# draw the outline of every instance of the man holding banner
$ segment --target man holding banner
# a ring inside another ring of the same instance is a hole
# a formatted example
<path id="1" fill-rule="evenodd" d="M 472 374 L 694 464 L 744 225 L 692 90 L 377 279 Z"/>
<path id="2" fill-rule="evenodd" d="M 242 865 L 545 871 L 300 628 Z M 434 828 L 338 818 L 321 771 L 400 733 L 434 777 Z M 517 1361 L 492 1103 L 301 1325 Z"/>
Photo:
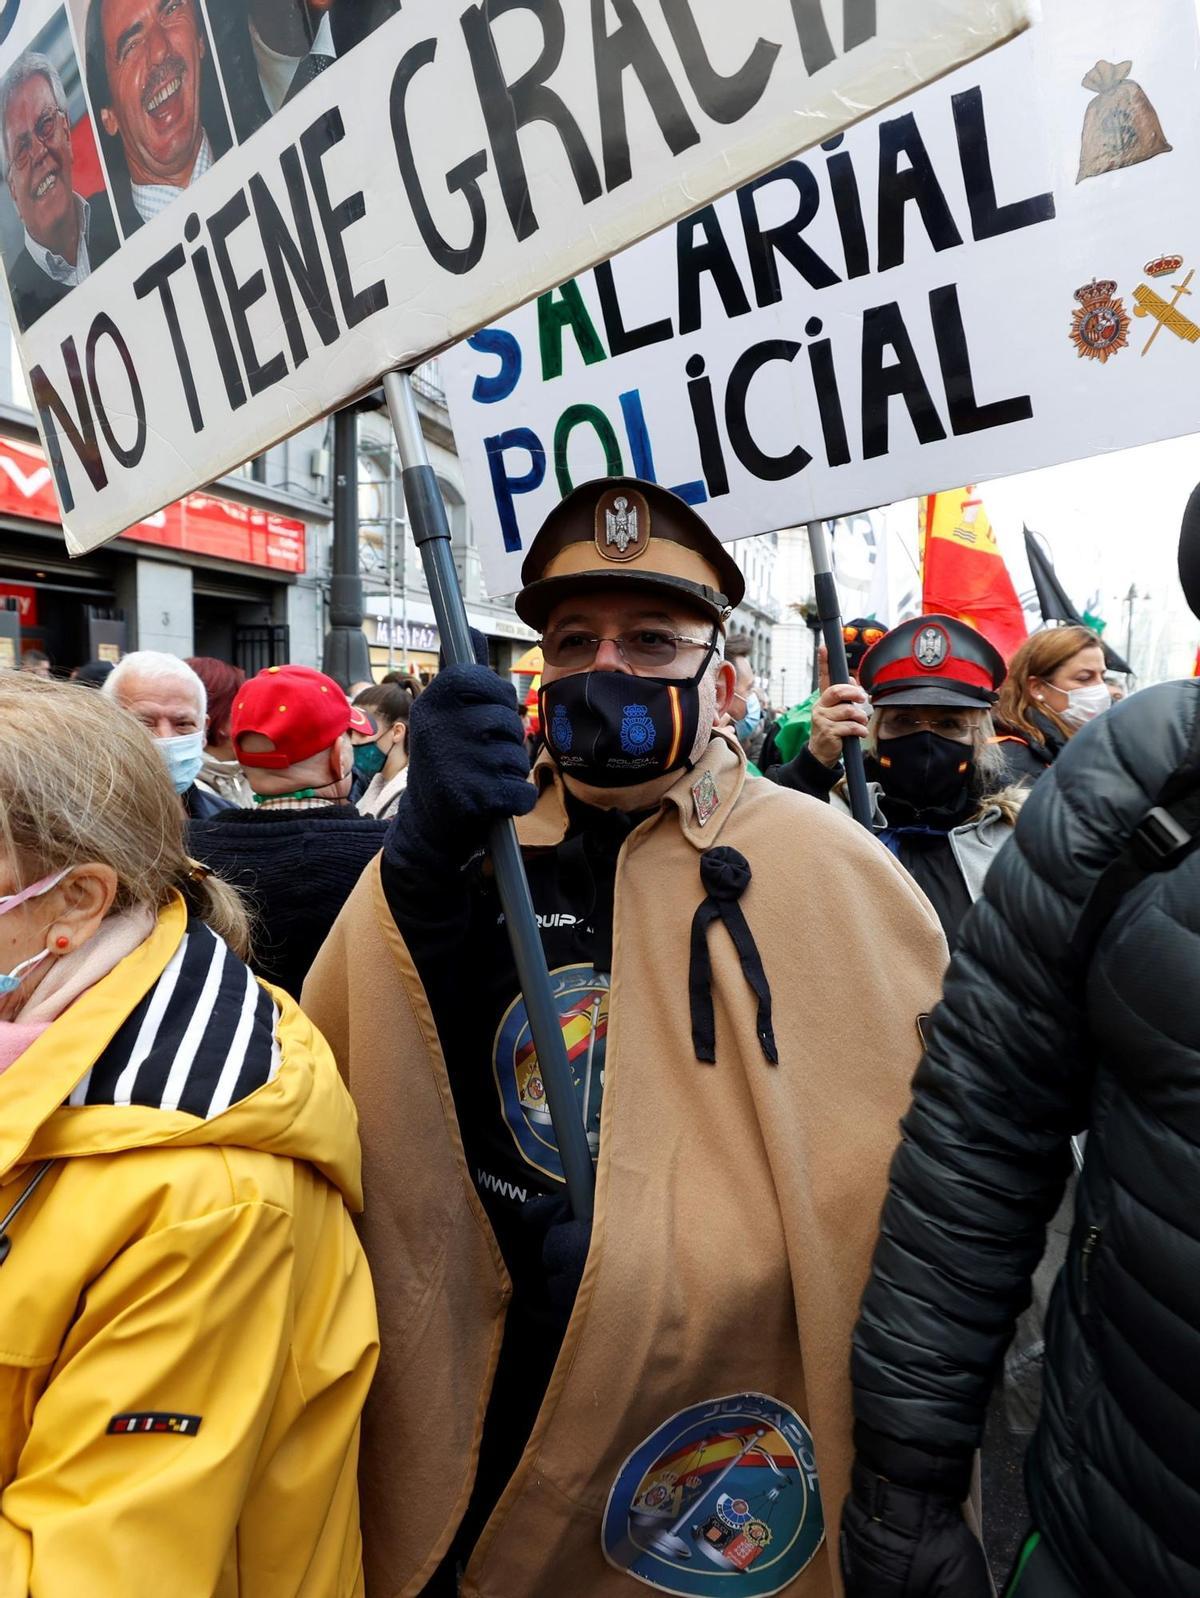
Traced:
<path id="1" fill-rule="evenodd" d="M 527 1598 L 628 1593 L 629 1573 L 672 1593 L 708 1593 L 741 1570 L 740 1591 L 836 1594 L 837 1522 L 850 1470 L 849 1337 L 868 1267 L 896 1124 L 920 1050 L 918 1019 L 935 1001 L 946 952 L 935 918 L 903 872 L 861 829 L 805 798 L 748 778 L 736 740 L 717 728 L 734 688 L 723 633 L 744 581 L 726 550 L 684 501 L 646 481 L 612 478 L 578 488 L 552 512 L 528 554 L 517 612 L 544 635 L 541 711 L 548 744 L 529 781 L 513 691 L 481 666 L 448 667 L 413 707 L 410 778 L 379 868 L 367 871 L 305 985 L 304 1007 L 332 1043 L 358 1103 L 369 1198 L 364 1228 L 383 1320 L 383 1366 L 366 1419 L 363 1485 L 368 1584 L 381 1593 L 416 1592 L 437 1569 L 452 1592 L 454 1564 L 467 1565 L 464 1591 Z M 594 1226 L 570 1220 L 561 1199 L 562 1169 L 494 884 L 479 852 L 487 820 L 515 814 L 579 1104 L 598 1163 Z M 852 1009 L 812 1005 L 833 947 L 856 995 Z"/>

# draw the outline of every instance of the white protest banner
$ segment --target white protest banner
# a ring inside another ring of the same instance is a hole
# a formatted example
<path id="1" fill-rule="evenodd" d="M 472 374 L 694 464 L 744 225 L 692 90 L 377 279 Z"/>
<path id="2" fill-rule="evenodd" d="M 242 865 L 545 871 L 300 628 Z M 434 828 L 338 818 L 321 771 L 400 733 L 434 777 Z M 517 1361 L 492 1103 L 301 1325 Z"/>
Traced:
<path id="1" fill-rule="evenodd" d="M 370 386 L 386 368 L 413 363 L 510 308 L 1026 27 L 1032 0 L 618 0 L 404 0 L 101 0 L 6 0 L 0 15 L 0 137 L 10 181 L 0 200 L 0 247 L 24 364 L 73 550 L 88 548 Z"/>
<path id="2" fill-rule="evenodd" d="M 517 589 L 523 553 L 550 507 L 571 484 L 622 470 L 663 482 L 697 505 L 722 538 L 733 539 L 1200 429 L 1200 142 L 1197 21 L 1194 0 L 1165 0 L 1141 9 L 1121 0 L 1046 0 L 1043 23 L 1009 45 L 546 295 L 441 358 L 487 584 L 494 594 Z"/>

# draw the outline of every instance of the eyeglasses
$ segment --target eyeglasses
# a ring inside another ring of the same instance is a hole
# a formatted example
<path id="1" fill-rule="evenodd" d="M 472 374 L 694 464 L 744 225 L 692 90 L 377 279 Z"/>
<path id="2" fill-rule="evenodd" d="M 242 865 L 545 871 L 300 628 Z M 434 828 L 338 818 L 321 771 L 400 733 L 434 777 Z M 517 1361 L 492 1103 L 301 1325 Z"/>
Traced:
<path id="1" fill-rule="evenodd" d="M 878 627 L 867 627 L 861 628 L 847 624 L 843 629 L 843 640 L 846 645 L 853 645 L 861 642 L 865 646 L 869 648 L 882 640 L 886 635 L 886 630 Z"/>
<path id="2" fill-rule="evenodd" d="M 635 670 L 652 670 L 670 665 L 675 660 L 680 647 L 712 649 L 717 633 L 708 638 L 695 638 L 656 628 L 639 628 L 613 637 L 603 638 L 584 630 L 567 629 L 542 638 L 541 643 L 545 663 L 553 667 L 574 670 L 586 669 L 594 663 L 601 642 L 613 642 L 625 663 Z"/>
<path id="3" fill-rule="evenodd" d="M 29 165 L 33 155 L 33 135 L 43 146 L 48 147 L 60 134 L 60 122 L 66 123 L 66 116 L 60 109 L 44 112 L 35 122 L 32 135 L 27 133 L 17 140 L 12 155 L 12 165 L 22 171 Z"/>
<path id="4" fill-rule="evenodd" d="M 880 719 L 879 733 L 882 738 L 898 738 L 922 731 L 929 731 L 949 739 L 967 741 L 971 736 L 974 725 L 968 715 L 953 712 L 923 716 L 899 709 L 884 712 Z"/>

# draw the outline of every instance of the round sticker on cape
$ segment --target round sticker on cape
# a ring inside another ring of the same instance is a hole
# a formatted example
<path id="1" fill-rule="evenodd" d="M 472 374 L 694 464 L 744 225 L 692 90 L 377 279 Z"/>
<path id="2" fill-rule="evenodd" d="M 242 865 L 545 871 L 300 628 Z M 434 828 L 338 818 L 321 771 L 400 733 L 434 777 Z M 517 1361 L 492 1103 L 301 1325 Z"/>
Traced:
<path id="1" fill-rule="evenodd" d="M 560 1182 L 564 1180 L 560 1156 L 523 997 L 519 993 L 499 1023 L 493 1050 L 493 1067 L 503 1118 L 524 1160 L 544 1175 Z M 571 1074 L 593 1157 L 598 1154 L 608 1019 L 609 975 L 582 964 L 555 969 L 550 975 L 552 993 L 563 1033 Z"/>
<path id="2" fill-rule="evenodd" d="M 808 1565 L 824 1541 L 824 1523 L 811 1433 L 793 1409 L 766 1395 L 747 1393 L 694 1405 L 669 1419 L 632 1453 L 621 1468 L 608 1498 L 602 1525 L 603 1552 L 610 1563 L 652 1587 L 689 1598 L 723 1593 L 732 1598 L 766 1598 L 785 1589 Z"/>

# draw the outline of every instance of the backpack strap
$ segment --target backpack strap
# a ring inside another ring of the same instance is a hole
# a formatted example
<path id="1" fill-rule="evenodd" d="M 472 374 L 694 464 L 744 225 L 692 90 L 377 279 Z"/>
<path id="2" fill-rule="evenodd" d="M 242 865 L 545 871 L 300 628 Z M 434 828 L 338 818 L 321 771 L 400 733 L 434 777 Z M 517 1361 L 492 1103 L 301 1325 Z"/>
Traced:
<path id="1" fill-rule="evenodd" d="M 1084 905 L 1071 940 L 1072 954 L 1086 965 L 1103 930 L 1121 899 L 1152 874 L 1173 869 L 1200 844 L 1200 721 L 1198 717 L 1184 764 L 1171 775 L 1154 805 L 1138 823 L 1125 847 L 1111 864 L 1101 873 Z"/>

